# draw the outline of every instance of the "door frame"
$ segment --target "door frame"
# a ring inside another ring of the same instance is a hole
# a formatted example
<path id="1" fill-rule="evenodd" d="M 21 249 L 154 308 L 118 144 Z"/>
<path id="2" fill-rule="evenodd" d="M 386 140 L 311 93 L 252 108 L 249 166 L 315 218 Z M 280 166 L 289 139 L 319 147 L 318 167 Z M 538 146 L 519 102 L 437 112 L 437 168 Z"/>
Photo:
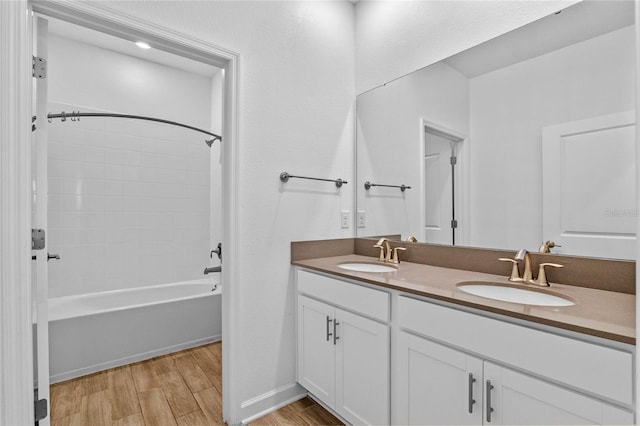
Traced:
<path id="1" fill-rule="evenodd" d="M 0 424 L 28 424 L 34 420 L 33 389 L 33 360 L 31 288 L 31 115 L 31 60 L 32 42 L 31 21 L 26 0 L 0 1 L 0 102 Z"/>
<path id="2" fill-rule="evenodd" d="M 456 245 L 469 245 L 469 186 L 468 181 L 469 171 L 468 156 L 469 148 L 469 138 L 461 132 L 454 130 L 435 122 L 430 121 L 424 118 L 420 118 L 420 170 L 421 182 L 424 183 L 426 171 L 424 160 L 426 149 L 426 135 L 427 129 L 432 129 L 437 132 L 445 134 L 457 139 L 457 141 L 451 141 L 457 143 L 456 155 L 458 160 L 455 170 L 456 193 L 455 200 L 457 215 L 457 219 L 459 222 L 456 235 Z M 420 199 L 420 207 L 421 215 L 420 224 L 422 237 L 421 241 L 425 241 L 425 226 L 426 202 L 424 190 L 419 193 Z"/>
<path id="3" fill-rule="evenodd" d="M 28 424 L 33 422 L 33 364 L 31 318 L 31 249 L 30 245 L 31 211 L 31 160 L 30 137 L 32 87 L 31 80 L 32 30 L 30 20 L 33 12 L 60 19 L 126 39 L 143 38 L 153 45 L 166 51 L 219 67 L 224 70 L 223 127 L 222 157 L 223 161 L 222 194 L 224 228 L 222 237 L 225 248 L 225 264 L 221 279 L 226 283 L 235 283 L 239 275 L 238 250 L 239 175 L 238 98 L 239 54 L 232 51 L 141 19 L 124 14 L 101 4 L 69 1 L 59 2 L 17 0 L 13 2 L 0 2 L 0 23 L 3 39 L 9 42 L 6 50 L 4 41 L 0 53 L 2 68 L 0 83 L 3 89 L 0 149 L 0 165 L 11 164 L 6 173 L 2 171 L 2 202 L 8 201 L 8 211 L 0 209 L 3 253 L 0 257 L 2 294 L 0 301 L 0 319 L 3 326 L 0 341 L 0 424 Z M 238 290 L 232 285 L 225 285 L 222 299 L 223 371 L 223 417 L 230 424 L 240 423 L 239 348 L 236 339 L 239 322 Z M 8 96 L 4 95 L 4 88 L 8 88 Z M 5 250 L 5 240 L 9 245 Z"/>

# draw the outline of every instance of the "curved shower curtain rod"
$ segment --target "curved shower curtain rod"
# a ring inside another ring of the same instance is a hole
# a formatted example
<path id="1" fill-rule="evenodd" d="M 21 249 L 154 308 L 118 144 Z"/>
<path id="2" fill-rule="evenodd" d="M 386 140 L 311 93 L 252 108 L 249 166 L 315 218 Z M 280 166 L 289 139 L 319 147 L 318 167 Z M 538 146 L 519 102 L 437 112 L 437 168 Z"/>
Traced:
<path id="1" fill-rule="evenodd" d="M 209 140 L 205 140 L 205 142 L 210 148 L 216 140 L 222 141 L 221 136 L 215 134 L 195 127 L 172 121 L 150 117 L 134 115 L 111 113 L 86 113 L 76 112 L 66 113 L 63 111 L 58 114 L 50 113 L 46 116 L 50 120 L 56 118 L 61 118 L 62 121 L 66 121 L 67 117 L 73 121 L 80 117 L 104 117 L 125 118 L 152 121 L 182 127 L 212 136 L 213 138 Z"/>

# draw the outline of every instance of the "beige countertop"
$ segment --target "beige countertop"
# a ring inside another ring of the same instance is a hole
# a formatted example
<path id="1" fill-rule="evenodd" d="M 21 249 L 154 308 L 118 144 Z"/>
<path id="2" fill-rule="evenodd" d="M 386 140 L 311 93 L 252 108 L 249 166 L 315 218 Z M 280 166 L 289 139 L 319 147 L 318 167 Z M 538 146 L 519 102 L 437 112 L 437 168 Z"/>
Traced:
<path id="1" fill-rule="evenodd" d="M 395 290 L 431 298 L 503 315 L 621 342 L 635 345 L 635 295 L 575 286 L 551 283 L 551 287 L 540 288 L 530 285 L 511 283 L 503 276 L 407 262 L 401 262 L 397 271 L 384 273 L 357 272 L 338 268 L 338 264 L 346 262 L 377 262 L 377 258 L 353 254 L 349 255 L 293 261 L 294 265 Z M 457 288 L 456 284 L 462 281 L 485 281 L 502 283 L 506 285 L 555 294 L 569 299 L 576 304 L 570 306 L 561 307 L 537 306 L 499 301 L 469 294 Z"/>

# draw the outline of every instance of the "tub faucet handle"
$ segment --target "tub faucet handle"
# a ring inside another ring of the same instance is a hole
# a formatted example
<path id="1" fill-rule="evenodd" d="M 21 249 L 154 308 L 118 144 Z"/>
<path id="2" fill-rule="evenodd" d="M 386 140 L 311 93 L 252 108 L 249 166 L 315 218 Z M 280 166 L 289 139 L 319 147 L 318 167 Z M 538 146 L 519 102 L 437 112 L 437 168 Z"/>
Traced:
<path id="1" fill-rule="evenodd" d="M 212 250 L 211 249 L 210 256 L 212 258 L 214 253 L 217 254 L 219 260 L 220 259 L 221 261 L 222 257 L 222 246 L 221 242 L 219 242 L 216 249 Z"/>

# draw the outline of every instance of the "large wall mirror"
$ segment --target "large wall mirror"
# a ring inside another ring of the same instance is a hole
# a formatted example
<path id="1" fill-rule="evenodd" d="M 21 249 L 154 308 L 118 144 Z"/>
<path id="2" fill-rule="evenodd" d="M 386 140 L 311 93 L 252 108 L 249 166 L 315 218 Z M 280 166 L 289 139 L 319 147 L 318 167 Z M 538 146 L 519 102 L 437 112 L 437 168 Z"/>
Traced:
<path id="1" fill-rule="evenodd" d="M 403 240 L 414 235 L 419 242 L 537 251 L 547 239 L 555 242 L 552 253 L 635 260 L 635 233 L 637 221 L 635 177 L 635 62 L 634 3 L 630 1 L 585 1 L 357 96 L 357 235 L 361 237 L 401 233 Z"/>

